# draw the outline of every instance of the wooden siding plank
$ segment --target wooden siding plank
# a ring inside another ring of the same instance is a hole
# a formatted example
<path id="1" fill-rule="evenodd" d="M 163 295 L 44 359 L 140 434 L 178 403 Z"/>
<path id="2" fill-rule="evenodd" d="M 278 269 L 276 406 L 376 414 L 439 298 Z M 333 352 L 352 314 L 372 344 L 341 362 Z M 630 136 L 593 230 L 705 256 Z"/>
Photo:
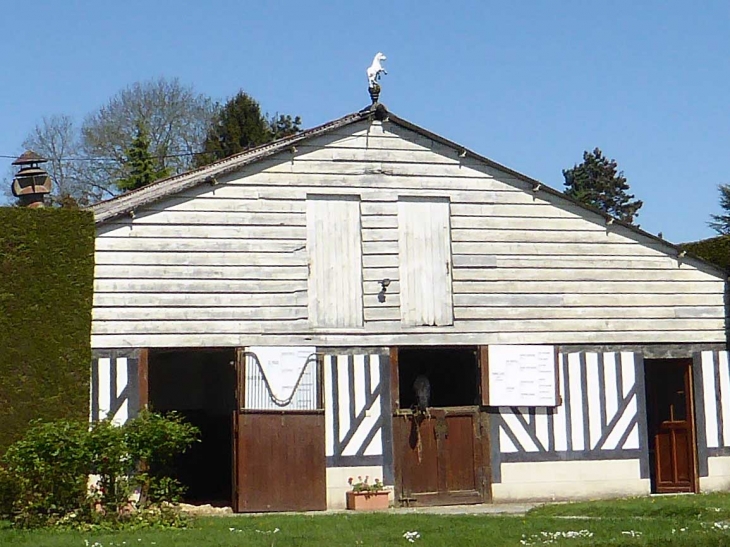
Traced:
<path id="1" fill-rule="evenodd" d="M 215 226 L 276 226 L 299 227 L 306 226 L 306 218 L 304 213 L 276 212 L 260 212 L 239 211 L 235 212 L 220 212 L 215 215 Z M 167 210 L 136 215 L 132 223 L 135 228 L 140 225 L 211 225 L 210 211 L 183 211 Z"/>
<path id="2" fill-rule="evenodd" d="M 306 237 L 306 226 L 251 226 L 247 225 L 241 226 L 216 225 L 211 218 L 211 223 L 207 225 L 158 225 L 142 224 L 132 225 L 127 222 L 116 223 L 112 222 L 103 226 L 109 230 L 102 235 L 107 238 L 119 237 L 124 238 L 210 238 L 263 239 L 272 240 L 281 239 L 290 240 L 294 239 L 304 241 Z"/>
<path id="3" fill-rule="evenodd" d="M 172 293 L 181 292 L 186 293 L 245 292 L 249 293 L 288 292 L 304 291 L 308 288 L 306 280 L 287 281 L 265 280 L 214 280 L 204 279 L 184 280 L 144 279 L 140 280 L 120 279 L 96 279 L 94 283 L 94 291 L 99 292 L 129 292 L 152 293 Z"/>
<path id="4" fill-rule="evenodd" d="M 665 331 L 682 332 L 711 330 L 716 332 L 724 329 L 724 319 L 674 319 L 668 320 L 646 319 L 584 319 L 578 318 L 545 320 L 541 318 L 533 320 L 529 319 L 485 321 L 459 321 L 462 332 L 481 333 L 553 333 L 564 332 L 575 333 L 584 330 L 594 332 L 661 332 Z M 262 333 L 268 330 L 272 332 L 306 332 L 311 324 L 306 320 L 286 320 L 258 318 L 247 320 L 208 320 L 203 316 L 197 319 L 186 321 L 148 321 L 144 320 L 130 321 L 114 320 L 93 322 L 94 332 L 101 334 L 150 332 L 161 334 L 217 332 L 222 333 Z M 367 329 L 360 328 L 357 332 L 361 333 L 365 332 L 385 334 L 402 331 L 406 332 L 427 334 L 436 332 L 433 327 L 427 330 L 423 327 L 400 328 L 401 323 L 397 321 L 389 322 L 384 321 L 369 324 Z"/>
<path id="5" fill-rule="evenodd" d="M 496 267 L 496 261 L 494 256 L 469 255 L 458 255 L 459 259 L 454 258 L 455 266 L 453 277 L 455 281 L 542 281 L 546 282 L 561 281 L 577 282 L 582 281 L 600 282 L 619 281 L 627 281 L 625 271 L 616 269 L 586 268 L 574 270 L 566 268 L 546 267 L 539 269 Z M 707 282 L 707 275 L 697 270 L 687 269 L 675 269 L 665 272 L 665 281 L 684 281 Z M 655 269 L 637 269 L 632 270 L 631 282 L 657 281 L 657 273 Z M 464 259 L 472 259 L 474 263 L 469 263 Z"/>
<path id="6" fill-rule="evenodd" d="M 145 252 L 145 253 L 161 251 L 186 253 L 190 252 L 247 253 L 292 253 L 305 250 L 305 245 L 303 241 L 297 240 L 265 240 L 229 238 L 198 238 L 194 239 L 178 238 L 160 238 L 150 237 L 148 238 L 96 238 L 96 253 L 108 251 L 133 251 L 137 253 Z"/>
<path id="7" fill-rule="evenodd" d="M 313 333 L 309 330 L 298 333 L 282 333 L 272 329 L 265 332 L 254 332 L 223 334 L 209 332 L 204 335 L 183 333 L 173 334 L 132 333 L 112 334 L 92 333 L 92 348 L 140 347 L 147 343 L 149 347 L 236 347 L 242 344 L 279 345 L 355 346 L 364 347 L 399 345 L 459 345 L 500 344 L 592 344 L 596 345 L 633 343 L 640 344 L 672 344 L 676 343 L 715 344 L 724 337 L 724 330 L 684 331 L 634 331 L 630 333 L 622 332 L 558 332 L 536 333 L 511 332 L 503 333 L 440 332 L 423 334 L 415 334 L 395 332 L 369 334 L 360 332 L 354 333 Z"/>
<path id="8" fill-rule="evenodd" d="M 171 265 L 194 266 L 291 266 L 306 265 L 306 256 L 303 252 L 289 253 L 271 253 L 201 252 L 138 252 L 132 251 L 110 252 L 102 251 L 95 254 L 97 265 L 153 265 L 164 266 Z"/>
<path id="9" fill-rule="evenodd" d="M 472 307 L 481 306 L 503 306 L 507 307 L 522 306 L 550 307 L 569 306 L 578 307 L 597 306 L 609 308 L 619 306 L 643 306 L 660 305 L 669 307 L 680 306 L 721 306 L 717 294 L 663 294 L 660 298 L 654 294 L 626 294 L 614 293 L 610 299 L 601 293 L 587 294 L 545 294 L 537 293 L 531 294 L 512 292 L 508 293 L 478 294 L 458 293 L 454 295 L 454 306 Z"/>
<path id="10" fill-rule="evenodd" d="M 125 307 L 141 307 L 153 305 L 163 310 L 172 310 L 178 307 L 194 308 L 233 307 L 259 306 L 273 308 L 291 306 L 307 306 L 307 298 L 306 291 L 287 291 L 287 292 L 247 293 L 182 293 L 160 293 L 155 295 L 153 300 L 148 293 L 116 292 L 94 292 L 94 309 L 105 307 L 118 310 L 120 314 Z"/>
<path id="11" fill-rule="evenodd" d="M 496 305 L 492 307 L 455 307 L 455 321 L 470 321 L 484 319 L 494 320 L 509 319 L 577 319 L 581 318 L 590 319 L 664 319 L 685 318 L 689 319 L 710 318 L 723 319 L 725 310 L 721 307 L 702 307 L 694 306 L 672 307 L 655 306 L 651 307 L 639 307 L 626 305 L 611 307 L 566 307 L 526 306 L 509 308 Z"/>
<path id="12" fill-rule="evenodd" d="M 95 278 L 100 279 L 110 278 L 155 279 L 210 279 L 281 280 L 307 280 L 307 268 L 305 264 L 297 266 L 236 266 L 228 265 L 206 266 L 170 265 L 157 266 L 147 265 L 118 265 L 98 264 L 95 268 Z"/>
<path id="13" fill-rule="evenodd" d="M 92 314 L 93 321 L 166 321 L 217 320 L 235 321 L 250 320 L 306 320 L 308 315 L 306 306 L 283 306 L 279 307 L 267 306 L 243 307 L 182 307 L 168 308 L 151 305 L 147 307 L 95 307 Z"/>

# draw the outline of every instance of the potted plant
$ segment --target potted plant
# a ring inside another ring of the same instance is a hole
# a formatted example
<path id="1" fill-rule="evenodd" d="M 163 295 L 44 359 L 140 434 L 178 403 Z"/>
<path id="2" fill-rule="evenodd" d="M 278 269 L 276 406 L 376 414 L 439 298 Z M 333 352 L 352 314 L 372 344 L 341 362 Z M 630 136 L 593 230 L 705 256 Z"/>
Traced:
<path id="1" fill-rule="evenodd" d="M 382 482 L 376 478 L 373 483 L 369 483 L 369 478 L 367 475 L 364 480 L 360 475 L 356 482 L 351 476 L 347 483 L 352 487 L 350 491 L 346 492 L 346 503 L 347 509 L 356 510 L 378 510 L 387 509 L 389 505 L 389 494 Z"/>

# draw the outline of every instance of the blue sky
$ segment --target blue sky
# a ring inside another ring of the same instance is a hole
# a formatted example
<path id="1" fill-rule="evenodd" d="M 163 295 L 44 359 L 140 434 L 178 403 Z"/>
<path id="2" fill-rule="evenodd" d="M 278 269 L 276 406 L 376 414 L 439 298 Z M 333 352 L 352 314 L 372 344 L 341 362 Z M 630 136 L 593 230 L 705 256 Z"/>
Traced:
<path id="1" fill-rule="evenodd" d="M 177 77 L 200 92 L 222 100 L 243 88 L 261 102 L 264 111 L 299 114 L 307 128 L 359 109 L 369 103 L 365 70 L 378 50 L 388 55 L 381 99 L 395 114 L 556 188 L 562 188 L 562 170 L 581 161 L 583 150 L 599 147 L 618 162 L 636 196 L 645 202 L 637 220 L 642 228 L 676 243 L 713 236 L 707 225 L 710 213 L 720 213 L 717 184 L 730 183 L 730 169 L 725 165 L 730 143 L 730 2 L 716 0 L 697 2 L 662 0 L 591 2 L 572 0 L 475 1 L 373 0 L 358 2 L 179 0 L 107 2 L 93 0 L 6 2 L 0 22 L 0 155 L 19 155 L 23 139 L 43 115 L 68 114 L 79 122 L 126 85 L 160 76 Z M 0 175 L 8 172 L 10 160 L 0 159 Z"/>

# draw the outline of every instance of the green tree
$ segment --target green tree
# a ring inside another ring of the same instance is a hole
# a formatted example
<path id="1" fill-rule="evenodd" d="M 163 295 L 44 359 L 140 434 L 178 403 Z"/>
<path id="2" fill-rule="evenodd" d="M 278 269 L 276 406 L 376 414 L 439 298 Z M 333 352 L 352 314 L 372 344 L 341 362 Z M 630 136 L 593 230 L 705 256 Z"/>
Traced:
<path id="1" fill-rule="evenodd" d="M 301 120 L 299 116 L 293 117 L 289 115 L 275 115 L 271 117 L 262 113 L 259 103 L 244 91 L 240 91 L 219 108 L 209 128 L 203 144 L 203 152 L 196 157 L 196 165 L 200 167 L 240 152 L 252 147 L 258 146 L 280 138 L 294 134 L 300 130 Z"/>
<path id="2" fill-rule="evenodd" d="M 720 193 L 720 205 L 726 214 L 715 215 L 711 215 L 713 221 L 708 223 L 711 228 L 721 235 L 730 235 L 730 184 L 722 184 L 718 186 Z"/>
<path id="3" fill-rule="evenodd" d="M 129 174 L 127 177 L 117 180 L 115 184 L 119 190 L 126 191 L 138 189 L 151 183 L 161 178 L 168 176 L 169 172 L 165 167 L 160 167 L 151 154 L 149 149 L 150 145 L 150 139 L 148 131 L 143 123 L 138 122 L 136 135 L 130 146 L 126 152 L 126 160 L 124 164 Z"/>
<path id="4" fill-rule="evenodd" d="M 619 173 L 617 162 L 606 158 L 600 149 L 596 148 L 591 152 L 585 151 L 583 155 L 583 163 L 563 171 L 565 189 L 564 193 L 582 202 L 605 212 L 623 221 L 632 223 L 643 203 L 641 200 L 634 200 L 634 195 L 628 193 L 629 187 L 622 171 Z"/>

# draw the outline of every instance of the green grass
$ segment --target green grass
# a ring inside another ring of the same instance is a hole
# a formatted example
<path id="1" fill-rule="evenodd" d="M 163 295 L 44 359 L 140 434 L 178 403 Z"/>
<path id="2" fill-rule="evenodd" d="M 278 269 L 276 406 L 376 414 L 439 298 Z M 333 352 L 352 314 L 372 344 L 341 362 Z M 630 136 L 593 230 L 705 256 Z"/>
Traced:
<path id="1" fill-rule="evenodd" d="M 0 522 L 0 546 L 35 547 L 82 547 L 86 545 L 100 547 L 191 547 L 354 546 L 398 546 L 407 547 L 466 546 L 494 547 L 531 545 L 602 546 L 686 546 L 705 547 L 730 545 L 730 524 L 724 524 L 730 513 L 730 495 L 702 495 L 644 498 L 597 502 L 547 505 L 535 509 L 525 516 L 517 516 L 349 513 L 313 515 L 276 515 L 202 518 L 194 521 L 187 530 L 150 530 L 115 532 L 80 532 L 45 530 L 25 531 L 14 530 Z M 420 537 L 411 543 L 402 536 L 409 531 L 419 532 Z"/>

